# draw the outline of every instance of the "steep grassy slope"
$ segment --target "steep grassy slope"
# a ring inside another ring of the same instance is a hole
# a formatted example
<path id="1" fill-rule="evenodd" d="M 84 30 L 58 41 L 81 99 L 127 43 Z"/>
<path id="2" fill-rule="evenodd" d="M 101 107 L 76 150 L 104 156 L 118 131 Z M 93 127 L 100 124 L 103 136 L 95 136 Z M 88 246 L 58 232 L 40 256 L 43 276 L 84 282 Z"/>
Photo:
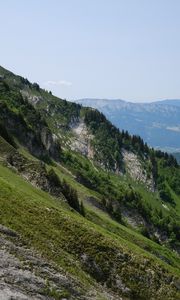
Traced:
<path id="1" fill-rule="evenodd" d="M 101 227 L 92 223 L 75 213 L 70 211 L 62 202 L 50 197 L 43 192 L 32 187 L 11 171 L 4 167 L 0 166 L 0 186 L 1 190 L 0 199 L 1 211 L 0 216 L 1 224 L 11 228 L 21 234 L 22 238 L 27 242 L 29 246 L 33 246 L 45 256 L 52 260 L 58 265 L 78 279 L 84 287 L 91 289 L 91 286 L 95 285 L 94 278 L 100 283 L 106 282 L 107 286 L 116 292 L 130 299 L 150 299 L 154 297 L 157 299 L 175 299 L 178 297 L 175 291 L 176 280 L 177 276 L 171 276 L 172 272 L 176 273 L 175 269 L 168 267 L 157 259 L 133 244 L 119 235 L 110 233 Z M 159 283 L 157 286 L 157 277 Z M 90 280 L 89 273 L 92 278 Z M 142 282 L 140 278 L 144 278 Z"/>
<path id="2" fill-rule="evenodd" d="M 141 138 L 118 130 L 98 111 L 84 108 L 78 105 L 56 98 L 48 92 L 43 90 L 36 84 L 32 84 L 26 79 L 0 68 L 0 187 L 1 223 L 19 233 L 21 237 L 29 246 L 33 246 L 47 259 L 51 260 L 65 272 L 74 276 L 79 294 L 79 299 L 85 299 L 83 295 L 95 299 L 115 299 L 121 296 L 125 299 L 177 299 L 179 258 L 177 253 L 179 249 L 180 183 L 180 169 L 173 157 L 165 153 L 148 148 Z M 69 287 L 70 298 L 75 296 Z M 90 297 L 92 290 L 96 291 Z M 61 299 L 58 293 L 56 299 Z M 101 292 L 104 284 L 105 291 Z"/>
<path id="3" fill-rule="evenodd" d="M 51 158 L 64 163 L 73 173 L 77 181 L 101 194 L 101 203 L 112 216 L 121 222 L 122 218 L 121 213 L 124 206 L 133 214 L 138 212 L 143 219 L 140 226 L 144 234 L 160 242 L 166 242 L 177 250 L 179 249 L 179 239 L 178 210 L 180 178 L 180 170 L 175 159 L 171 155 L 148 148 L 141 138 L 137 136 L 131 136 L 126 132 L 121 132 L 116 128 L 101 114 L 95 110 L 82 108 L 78 105 L 57 98 L 40 88 L 36 83 L 32 84 L 27 80 L 6 70 L 1 67 L 0 100 L 1 109 L 0 118 L 6 130 L 17 139 L 20 144 L 28 148 L 31 153 L 50 163 Z M 128 180 L 115 184 L 120 178 L 113 177 L 111 181 L 106 171 L 126 175 L 125 179 L 131 177 L 139 184 L 135 185 L 131 181 L 127 184 Z M 140 182 L 152 191 L 156 191 L 152 197 L 146 196 L 147 192 L 139 191 Z M 77 151 L 89 158 L 91 162 L 79 155 Z"/>

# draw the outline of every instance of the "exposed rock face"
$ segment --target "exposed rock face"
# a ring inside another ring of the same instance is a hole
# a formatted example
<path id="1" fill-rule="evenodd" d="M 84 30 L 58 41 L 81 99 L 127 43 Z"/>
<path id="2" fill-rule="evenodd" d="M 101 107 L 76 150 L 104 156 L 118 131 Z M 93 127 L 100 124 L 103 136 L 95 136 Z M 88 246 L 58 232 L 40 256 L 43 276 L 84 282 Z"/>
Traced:
<path id="1" fill-rule="evenodd" d="M 53 291 L 60 297 L 57 299 L 69 299 L 69 295 L 71 295 L 70 299 L 81 299 L 80 294 L 75 287 L 78 283 L 73 282 L 73 279 L 64 274 L 35 253 L 34 251 L 22 245 L 19 241 L 19 236 L 9 229 L 1 225 L 0 226 L 0 299 L 7 300 L 11 299 L 18 300 L 22 300 L 55 299 L 53 296 Z M 7 236 L 13 237 L 12 241 L 8 240 Z"/>
<path id="2" fill-rule="evenodd" d="M 8 108 L 5 104 L 1 104 L 0 111 L 0 120 L 2 120 L 4 125 L 7 129 L 12 135 L 16 136 L 20 143 L 27 147 L 30 152 L 34 155 L 38 157 L 44 157 L 49 155 L 53 157 L 55 160 L 59 160 L 61 149 L 59 142 L 55 139 L 53 135 L 47 127 L 42 125 L 37 124 L 36 130 L 31 129 L 19 113 L 18 115 L 8 109 Z"/>
<path id="3" fill-rule="evenodd" d="M 162 230 L 161 229 L 156 227 L 152 224 L 148 222 L 147 221 L 138 211 L 137 209 L 128 209 L 124 207 L 122 207 L 121 210 L 121 212 L 124 218 L 128 224 L 134 228 L 141 230 L 144 228 L 146 230 L 145 232 L 147 237 L 147 235 L 152 238 L 154 238 L 155 237 L 157 241 L 158 239 L 159 244 L 163 244 L 167 242 L 168 242 L 168 238 L 167 233 Z M 161 259 L 168 263 L 167 260 L 162 257 L 161 258 Z M 177 248 L 177 252 L 179 252 L 178 250 Z M 158 255 L 155 256 L 159 257 Z"/>
<path id="4" fill-rule="evenodd" d="M 91 146 L 91 140 L 93 139 L 93 135 L 89 133 L 89 132 L 83 120 L 77 120 L 77 121 L 70 124 L 70 128 L 71 128 L 74 134 L 74 138 L 72 138 L 71 143 L 71 149 L 77 151 L 91 159 L 94 157 L 93 149 Z"/>
<path id="5" fill-rule="evenodd" d="M 42 101 L 44 99 L 40 96 L 34 95 L 30 95 L 27 91 L 23 90 L 21 90 L 21 93 L 24 98 L 27 98 L 30 103 L 35 106 L 38 102 Z"/>
<path id="6" fill-rule="evenodd" d="M 126 219 L 127 223 L 131 225 L 133 228 L 137 228 L 142 225 L 145 226 L 146 224 L 145 220 L 143 218 L 140 214 L 139 215 L 137 210 L 128 210 L 127 208 L 123 207 L 121 212 L 122 212 L 123 217 Z"/>
<path id="7" fill-rule="evenodd" d="M 71 139 L 71 143 L 70 146 L 72 150 L 79 152 L 84 155 L 91 159 L 95 159 L 95 151 L 91 145 L 93 143 L 91 143 L 94 137 L 89 131 L 86 125 L 82 119 L 78 119 L 71 122 L 70 127 L 71 128 L 73 133 L 74 133 L 74 137 Z M 145 169 L 139 159 L 137 155 L 124 149 L 123 149 L 122 153 L 126 171 L 127 171 L 132 178 L 137 181 L 145 184 L 149 190 L 153 192 L 155 190 L 155 186 L 152 174 L 148 175 Z M 118 174 L 123 175 L 123 172 L 116 167 L 116 171 L 114 171 Z M 99 163 L 99 165 L 103 168 L 105 168 L 104 163 Z"/>
<path id="8" fill-rule="evenodd" d="M 137 155 L 124 149 L 122 152 L 124 161 L 125 163 L 126 169 L 129 174 L 132 178 L 133 179 L 139 182 L 141 182 L 145 184 L 149 190 L 153 192 L 155 189 L 155 185 L 154 183 L 152 174 L 148 177 L 146 170 L 143 168 L 142 164 L 139 159 Z"/>
<path id="9" fill-rule="evenodd" d="M 55 134 L 52 134 L 48 128 L 45 127 L 40 130 L 40 134 L 42 143 L 46 150 L 49 154 L 49 155 L 58 160 L 60 155 L 61 149 L 56 136 Z"/>
<path id="10" fill-rule="evenodd" d="M 50 193 L 52 195 L 59 198 L 59 197 L 64 198 L 63 194 L 62 193 L 62 189 L 60 185 L 56 185 L 50 178 L 43 162 L 37 161 L 31 161 L 26 158 L 20 154 L 16 151 L 14 151 L 13 154 L 8 155 L 6 158 L 7 161 L 10 165 L 12 167 L 20 173 L 23 178 L 24 178 L 34 186 L 39 188 L 45 191 Z"/>
<path id="11" fill-rule="evenodd" d="M 48 261 L 32 249 L 27 248 L 21 240 L 21 237 L 14 231 L 4 226 L 0 225 L 0 299 L 5 300 L 53 300 L 57 299 L 68 300 L 97 300 L 101 299 L 110 300 L 123 300 L 123 298 L 114 296 L 105 288 L 99 287 L 100 295 L 96 290 L 88 289 L 85 290 L 79 281 L 61 269 L 56 267 L 53 263 Z"/>

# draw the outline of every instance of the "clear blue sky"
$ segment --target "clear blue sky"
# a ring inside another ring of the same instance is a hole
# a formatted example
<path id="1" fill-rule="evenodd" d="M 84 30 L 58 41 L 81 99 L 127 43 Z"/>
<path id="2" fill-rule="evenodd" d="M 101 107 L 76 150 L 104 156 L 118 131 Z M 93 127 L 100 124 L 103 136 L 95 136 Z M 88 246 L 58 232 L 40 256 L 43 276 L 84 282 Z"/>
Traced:
<path id="1" fill-rule="evenodd" d="M 168 98 L 180 98 L 180 0 L 32 0 L 28 1 L 22 0 L 3 0 L 0 5 L 0 65 L 35 82 L 50 90 L 55 94 L 63 98 L 72 99 L 87 97 L 110 98 L 118 98 L 136 101 L 147 101 Z"/>

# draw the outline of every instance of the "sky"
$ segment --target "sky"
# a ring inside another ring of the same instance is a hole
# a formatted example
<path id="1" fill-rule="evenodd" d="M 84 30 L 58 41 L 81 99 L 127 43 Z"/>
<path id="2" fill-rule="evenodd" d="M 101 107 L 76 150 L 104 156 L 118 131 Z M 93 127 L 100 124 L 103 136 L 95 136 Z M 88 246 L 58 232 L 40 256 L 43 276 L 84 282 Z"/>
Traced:
<path id="1" fill-rule="evenodd" d="M 43 88 L 50 90 L 56 95 L 64 99 L 95 98 L 115 98 L 138 102 L 146 102 L 164 99 L 180 99 L 180 0 L 174 0 L 39 0 L 0 0 L 0 65 L 15 73 L 27 78 L 31 81 L 39 83 Z"/>

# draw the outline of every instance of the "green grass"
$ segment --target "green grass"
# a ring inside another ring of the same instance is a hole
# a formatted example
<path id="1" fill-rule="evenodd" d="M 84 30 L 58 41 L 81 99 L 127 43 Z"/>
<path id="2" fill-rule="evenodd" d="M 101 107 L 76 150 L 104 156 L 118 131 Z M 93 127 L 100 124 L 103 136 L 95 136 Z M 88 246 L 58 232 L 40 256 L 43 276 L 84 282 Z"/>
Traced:
<path id="1" fill-rule="evenodd" d="M 158 244 L 145 237 L 134 230 L 133 230 L 118 223 L 114 220 L 112 220 L 105 212 L 99 211 L 101 210 L 95 212 L 93 208 L 90 209 L 88 208 L 87 218 L 93 222 L 101 226 L 107 230 L 108 231 L 132 243 L 133 243 L 143 249 L 168 262 L 168 263 L 176 268 L 180 264 L 180 260 L 179 256 L 174 253 L 169 249 Z"/>
<path id="2" fill-rule="evenodd" d="M 131 241 L 140 247 L 162 259 L 166 261 L 173 266 L 177 266 L 177 262 L 180 262 L 178 256 L 168 248 L 160 245 L 146 238 L 142 235 L 138 233 L 136 229 L 132 230 L 118 223 L 114 220 L 106 213 L 96 207 L 92 205 L 86 200 L 88 196 L 96 198 L 97 202 L 101 202 L 101 196 L 99 193 L 87 188 L 76 181 L 72 173 L 66 168 L 60 165 L 53 168 L 61 179 L 63 178 L 78 191 L 78 195 L 80 200 L 84 202 L 85 207 L 88 212 L 86 215 L 88 219 L 109 231 L 110 232 L 115 233 L 120 236 L 127 240 Z M 109 176 L 112 183 L 117 189 L 119 189 L 130 184 L 137 190 L 140 192 L 143 197 L 143 202 L 150 203 L 153 208 L 162 209 L 164 215 L 168 214 L 167 210 L 162 206 L 162 202 L 158 197 L 158 193 L 151 193 L 147 190 L 143 184 L 138 184 L 134 182 L 130 178 L 122 176 L 117 176 L 109 172 Z M 170 206 L 171 214 L 173 216 L 173 210 Z M 82 160 L 84 161 L 87 159 L 83 158 Z M 103 172 L 101 169 L 99 172 Z"/>
<path id="3" fill-rule="evenodd" d="M 87 200 L 87 196 L 94 196 L 98 202 L 102 202 L 102 197 L 106 197 L 104 206 L 108 207 L 109 202 L 124 205 L 133 209 L 138 207 L 145 216 L 150 216 L 152 223 L 155 210 L 159 211 L 154 218 L 157 229 L 164 217 L 169 214 L 175 221 L 180 212 L 180 203 L 178 193 L 178 171 L 167 164 L 167 168 L 163 164 L 167 161 L 159 160 L 160 171 L 165 184 L 176 204 L 175 208 L 168 203 L 169 213 L 162 205 L 162 201 L 157 193 L 149 193 L 144 185 L 134 182 L 127 176 L 117 176 L 100 168 L 83 156 L 75 152 L 66 150 L 61 153 L 62 165 L 58 165 L 53 161 L 50 166 L 46 166 L 48 170 L 53 167 L 60 179 L 65 179 L 73 188 L 77 189 L 79 199 L 84 203 L 86 210 L 86 219 L 74 211 L 64 202 L 54 198 L 42 191 L 33 187 L 14 172 L 0 165 L 0 219 L 1 223 L 17 231 L 28 245 L 32 246 L 49 259 L 77 278 L 81 283 L 83 287 L 95 286 L 97 281 L 104 283 L 113 290 L 118 275 L 131 290 L 131 299 L 150 299 L 150 296 L 159 299 L 176 299 L 176 293 L 172 285 L 168 285 L 172 273 L 174 277 L 179 274 L 179 259 L 174 252 L 149 240 L 137 232 L 116 222 L 105 212 L 90 204 Z M 50 129 L 60 137 L 63 146 L 72 138 L 73 133 L 67 127 L 73 118 L 85 113 L 86 121 L 94 134 L 95 154 L 96 161 L 102 161 L 110 171 L 116 162 L 120 161 L 121 146 L 119 146 L 121 135 L 102 115 L 95 111 L 83 109 L 76 105 L 57 98 L 36 86 L 0 67 L 0 71 L 6 75 L 6 79 L 12 91 L 8 92 L 3 86 L 2 103 L 7 103 L 10 119 L 16 116 L 11 112 L 15 112 L 20 121 L 19 111 L 26 121 L 25 131 L 32 129 L 37 133 L 41 127 L 47 126 L 42 118 L 40 123 L 40 114 L 36 112 L 34 108 L 21 98 L 19 90 L 24 89 L 30 96 L 35 95 L 44 97 L 39 101 L 36 108 L 46 120 Z M 38 166 L 40 162 L 31 155 L 17 143 L 19 152 L 25 157 L 25 165 L 28 169 L 32 167 L 39 173 Z M 9 154 L 13 154 L 14 149 L 0 137 L 0 162 Z M 127 146 L 136 151 L 136 146 L 130 145 L 132 137 L 128 136 L 123 142 L 128 142 Z M 86 187 L 76 181 L 75 175 L 79 176 L 79 180 L 84 180 Z M 87 259 L 88 263 L 83 262 L 83 256 Z M 176 182 L 171 180 L 175 171 L 174 178 Z M 149 269 L 152 275 L 147 274 Z M 145 162 L 143 168 L 147 168 Z M 110 210 L 112 216 L 114 211 Z M 152 215 L 148 214 L 152 210 Z M 159 282 L 161 287 L 157 287 Z M 150 277 L 152 280 L 149 285 Z"/>
<path id="4" fill-rule="evenodd" d="M 99 193 L 87 188 L 76 181 L 73 174 L 64 166 L 60 165 L 57 165 L 53 167 L 55 171 L 61 180 L 64 179 L 74 188 L 78 191 L 78 196 L 81 201 L 83 201 L 86 208 L 87 214 L 87 218 L 94 223 L 103 228 L 110 233 L 116 234 L 117 236 L 122 237 L 126 240 L 132 242 L 136 245 L 161 258 L 166 261 L 170 264 L 175 267 L 179 258 L 173 252 L 168 249 L 157 244 L 144 237 L 136 232 L 118 223 L 114 220 L 106 213 L 98 209 L 87 202 L 86 199 L 88 196 L 95 197 L 98 202 L 101 196 Z M 149 193 L 145 190 L 143 185 L 137 185 L 136 188 L 140 190 L 143 195 L 143 200 L 149 202 L 153 203 L 154 206 L 162 206 L 160 201 L 153 196 L 155 194 Z M 113 185 L 118 189 L 123 185 L 121 184 L 128 186 L 129 183 L 133 184 L 131 178 L 118 177 L 113 174 L 109 174 L 111 180 Z M 2 139 L 0 139 L 0 149 L 1 155 L 6 152 L 11 152 L 15 149 L 12 147 Z M 25 148 L 19 148 L 20 153 L 24 155 L 27 158 L 38 162 L 38 160 L 33 158 Z M 20 180 L 17 184 L 23 194 L 26 191 L 25 186 L 23 181 L 21 187 Z M 45 203 L 45 199 L 49 198 L 46 193 L 44 193 L 45 197 L 43 200 L 43 206 Z M 12 184 L 16 183 L 15 177 L 12 178 Z M 31 190 L 32 187 L 26 184 L 26 188 Z M 37 198 L 39 199 L 39 195 L 42 193 L 39 189 Z M 87 158 L 82 158 L 85 165 Z M 47 166 L 48 170 L 52 168 L 52 166 Z M 79 160 L 81 157 L 79 154 Z M 99 172 L 103 172 L 101 169 Z M 38 192 L 35 190 L 35 194 Z M 55 205 L 57 206 L 57 202 Z M 61 206 L 63 205 L 61 202 Z"/>
<path id="5" fill-rule="evenodd" d="M 59 165 L 59 166 L 54 167 L 54 169 L 60 178 L 64 178 L 67 182 L 73 186 L 78 192 L 79 199 L 84 202 L 85 207 L 87 212 L 86 217 L 94 223 L 106 229 L 106 230 L 124 238 L 125 239 L 134 243 L 140 247 L 157 256 L 169 262 L 172 266 L 177 267 L 177 260 L 180 263 L 179 257 L 169 249 L 165 247 L 163 247 L 156 243 L 146 238 L 134 230 L 133 230 L 118 223 L 114 220 L 106 213 L 90 204 L 86 200 L 87 197 L 95 197 L 98 202 L 98 197 L 101 197 L 98 193 L 91 190 L 78 183 L 74 178 L 72 174 L 66 169 Z M 138 186 L 145 196 L 144 201 L 154 201 L 157 208 L 161 208 L 161 202 L 154 199 L 154 195 L 149 193 L 145 190 L 143 186 L 140 187 Z M 115 176 L 112 176 L 113 180 Z M 117 175 L 116 178 L 117 181 Z"/>
<path id="6" fill-rule="evenodd" d="M 102 214 L 93 218 L 101 218 L 100 222 L 96 221 L 92 219 L 92 215 L 89 217 L 90 221 L 80 216 L 77 212 L 71 211 L 67 205 L 61 201 L 54 198 L 42 191 L 33 187 L 16 174 L 4 167 L 0 165 L 0 223 L 9 227 L 20 233 L 24 240 L 39 251 L 45 256 L 52 260 L 65 270 L 80 280 L 81 284 L 85 286 L 95 285 L 95 281 L 89 274 L 96 278 L 90 269 L 82 266 L 81 257 L 84 253 L 93 258 L 102 270 L 106 281 L 109 277 L 111 268 L 116 268 L 117 273 L 123 274 L 125 283 L 135 290 L 135 288 L 128 279 L 134 274 L 135 270 L 145 275 L 144 271 L 138 268 L 142 268 L 144 259 L 148 260 L 149 267 L 155 270 L 161 268 L 165 274 L 169 273 L 178 274 L 178 269 L 168 265 L 142 249 L 133 242 L 136 240 L 141 240 L 140 235 L 135 234 L 134 240 L 132 238 L 132 234 L 131 230 L 123 227 Z M 118 262 L 117 253 L 123 253 L 132 259 L 131 267 L 127 268 L 126 277 L 122 267 Z M 137 282 L 134 286 L 141 288 Z M 149 291 L 144 287 L 147 295 Z M 152 243 L 151 247 L 156 246 Z M 104 228 L 101 226 L 104 222 Z M 152 242 L 146 241 L 147 244 Z M 175 258 L 171 258 L 172 262 Z M 90 222 L 95 221 L 95 223 Z"/>

